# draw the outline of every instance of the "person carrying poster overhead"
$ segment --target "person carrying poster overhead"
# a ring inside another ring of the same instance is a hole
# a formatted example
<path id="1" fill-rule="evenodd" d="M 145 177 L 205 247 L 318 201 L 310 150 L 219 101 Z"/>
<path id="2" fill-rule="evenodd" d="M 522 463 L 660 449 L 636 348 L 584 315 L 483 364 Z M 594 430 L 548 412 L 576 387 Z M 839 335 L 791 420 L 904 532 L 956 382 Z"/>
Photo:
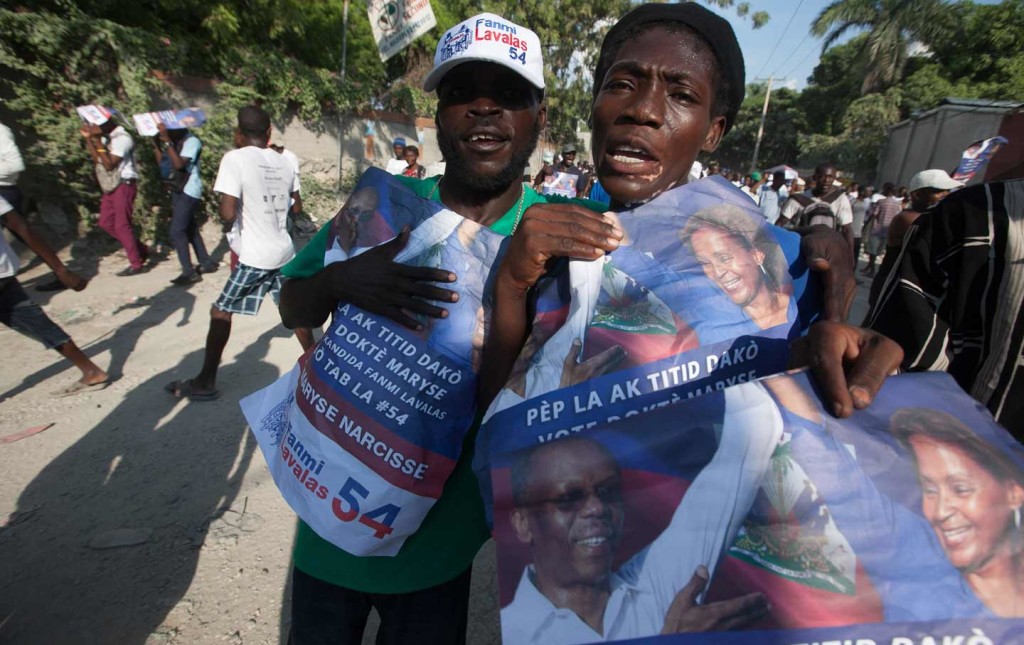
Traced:
<path id="1" fill-rule="evenodd" d="M 97 179 L 103 192 L 100 204 L 99 226 L 121 244 L 129 261 L 129 266 L 116 274 L 121 277 L 134 276 L 143 272 L 150 252 L 138 239 L 132 226 L 132 216 L 137 190 L 138 177 L 134 153 L 135 143 L 123 126 L 119 125 L 112 116 L 99 125 L 86 124 L 80 129 L 96 171 Z"/>
<path id="2" fill-rule="evenodd" d="M 360 643 L 371 607 L 382 616 L 378 643 L 465 643 L 471 562 L 489 535 L 476 478 L 471 469 L 475 431 L 471 432 L 442 494 L 421 525 L 394 557 L 358 557 L 332 545 L 300 521 L 295 545 L 290 643 Z M 447 163 L 443 177 L 397 179 L 420 197 L 442 203 L 445 207 L 502 235 L 512 235 L 527 207 L 547 200 L 520 180 L 546 122 L 541 45 L 536 33 L 493 14 L 480 14 L 457 25 L 443 35 L 423 89 L 437 92 L 438 145 Z M 475 278 L 453 274 L 448 268 L 409 267 L 391 261 L 408 239 L 408 232 L 377 248 L 362 251 L 351 244 L 357 224 L 371 225 L 377 197 L 360 194 L 282 270 L 289 279 L 282 290 L 281 315 L 286 327 L 321 325 L 341 302 L 350 303 L 418 330 L 423 324 L 412 316 L 446 317 L 440 304 L 452 302 L 452 292 L 434 284 Z M 548 228 L 553 237 L 586 247 L 589 259 L 615 249 L 615 228 L 597 212 L 578 206 L 579 231 L 568 220 Z M 477 28 L 516 35 L 519 45 L 513 59 L 508 43 L 465 37 Z M 328 248 L 332 228 L 347 233 L 336 237 L 349 248 Z M 601 210 L 601 204 L 578 202 Z"/>
<path id="3" fill-rule="evenodd" d="M 187 128 L 168 129 L 162 121 L 157 126 L 158 134 L 152 139 L 156 161 L 161 172 L 161 178 L 171 195 L 172 213 L 169 230 L 182 270 L 179 276 L 171 280 L 174 285 L 185 286 L 201 281 L 201 274 L 215 272 L 219 265 L 210 258 L 200 233 L 196 218 L 201 208 L 202 186 L 199 165 L 203 142 Z M 190 246 L 195 252 L 198 265 L 191 265 Z"/>

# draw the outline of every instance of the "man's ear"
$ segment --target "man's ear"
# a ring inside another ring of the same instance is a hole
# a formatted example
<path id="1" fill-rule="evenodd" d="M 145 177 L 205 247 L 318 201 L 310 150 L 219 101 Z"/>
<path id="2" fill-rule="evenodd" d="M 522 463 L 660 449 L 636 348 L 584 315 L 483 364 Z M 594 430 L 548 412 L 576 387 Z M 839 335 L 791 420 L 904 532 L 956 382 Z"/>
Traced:
<path id="1" fill-rule="evenodd" d="M 511 523 L 516 533 L 518 540 L 525 544 L 529 544 L 532 539 L 532 533 L 529 527 L 529 522 L 526 509 L 516 508 L 510 514 Z"/>
<path id="2" fill-rule="evenodd" d="M 710 153 L 716 150 L 720 143 L 725 131 L 726 119 L 724 115 L 713 118 L 710 126 L 706 134 L 702 150 L 704 152 Z"/>
<path id="3" fill-rule="evenodd" d="M 537 126 L 538 132 L 542 130 L 546 127 L 547 119 L 547 109 L 546 102 L 542 102 L 539 107 L 538 111 L 537 120 Z"/>

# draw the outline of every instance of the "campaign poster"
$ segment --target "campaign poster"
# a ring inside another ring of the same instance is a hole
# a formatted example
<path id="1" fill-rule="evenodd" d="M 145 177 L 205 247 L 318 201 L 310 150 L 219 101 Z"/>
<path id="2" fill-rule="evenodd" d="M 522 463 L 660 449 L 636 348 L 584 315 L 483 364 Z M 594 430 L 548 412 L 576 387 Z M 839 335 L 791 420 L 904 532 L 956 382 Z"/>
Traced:
<path id="1" fill-rule="evenodd" d="M 544 177 L 541 192 L 546 195 L 557 195 L 570 198 L 576 197 L 577 193 L 577 183 L 579 176 L 571 173 L 556 171 L 552 171 Z"/>
<path id="2" fill-rule="evenodd" d="M 206 121 L 205 111 L 200 108 L 193 107 L 179 110 L 170 110 L 133 114 L 133 120 L 137 130 L 141 136 L 155 136 L 159 133 L 158 126 L 161 122 L 169 129 L 186 129 L 202 126 Z"/>
<path id="3" fill-rule="evenodd" d="M 406 225 L 412 230 L 408 242 L 393 260 L 412 266 L 443 268 L 459 276 L 456 282 L 444 285 L 458 294 L 458 302 L 445 305 L 449 315 L 444 319 L 421 318 L 422 330 L 415 331 L 346 303 L 339 304 L 322 339 L 284 376 L 270 386 L 242 400 L 241 405 L 275 481 L 289 505 L 321 537 L 354 555 L 393 556 L 416 529 L 440 495 L 457 461 L 476 406 L 476 384 L 485 327 L 484 283 L 504 237 L 414 194 L 384 170 L 369 169 L 331 223 L 324 264 L 347 260 L 393 239 Z"/>
<path id="4" fill-rule="evenodd" d="M 620 247 L 597 262 L 564 262 L 537 286 L 537 306 L 530 334 L 508 380 L 488 410 L 478 438 L 474 467 L 486 491 L 488 442 L 529 444 L 548 441 L 700 394 L 709 393 L 784 370 L 790 342 L 808 325 L 807 314 L 816 308 L 806 297 L 807 272 L 799 257 L 799 236 L 767 224 L 754 203 L 725 179 L 712 177 L 681 186 L 617 217 L 625 236 Z"/>
<path id="5" fill-rule="evenodd" d="M 76 106 L 76 113 L 86 122 L 92 125 L 101 125 L 105 123 L 112 117 L 117 115 L 116 110 L 104 106 L 94 105 Z"/>
<path id="6" fill-rule="evenodd" d="M 954 180 L 968 183 L 996 155 L 1001 147 L 1010 142 L 1005 137 L 997 136 L 989 139 L 977 141 L 971 144 L 964 152 L 960 163 L 952 176 Z"/>
<path id="7" fill-rule="evenodd" d="M 611 642 L 908 645 L 1024 643 L 1024 594 L 1021 573 L 1024 539 L 1019 519 L 1024 501 L 1024 449 L 944 373 L 890 377 L 871 407 L 841 421 L 826 413 L 807 374 L 777 376 L 678 401 L 551 440 L 495 444 L 491 456 L 502 637 L 505 645 Z"/>
<path id="8" fill-rule="evenodd" d="M 429 0 L 367 0 L 368 17 L 374 39 L 377 44 L 381 60 L 385 61 L 392 57 L 425 33 L 436 26 L 436 20 Z"/>

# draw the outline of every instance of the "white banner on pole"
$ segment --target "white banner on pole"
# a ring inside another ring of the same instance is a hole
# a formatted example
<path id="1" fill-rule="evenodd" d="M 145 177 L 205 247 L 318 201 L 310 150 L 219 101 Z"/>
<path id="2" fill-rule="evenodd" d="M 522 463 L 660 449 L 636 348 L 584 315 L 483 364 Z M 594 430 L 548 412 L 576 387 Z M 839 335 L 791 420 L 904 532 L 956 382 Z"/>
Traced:
<path id="1" fill-rule="evenodd" d="M 437 25 L 429 0 L 367 0 L 368 14 L 370 25 L 383 62 L 398 53 L 420 36 Z"/>

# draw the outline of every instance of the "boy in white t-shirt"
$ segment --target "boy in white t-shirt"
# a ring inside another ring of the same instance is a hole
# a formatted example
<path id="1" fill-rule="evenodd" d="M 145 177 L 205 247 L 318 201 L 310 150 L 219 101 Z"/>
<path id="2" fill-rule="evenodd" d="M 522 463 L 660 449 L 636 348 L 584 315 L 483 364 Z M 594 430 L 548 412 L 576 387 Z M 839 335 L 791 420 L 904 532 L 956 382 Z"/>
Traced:
<path id="1" fill-rule="evenodd" d="M 219 214 L 225 225 L 230 225 L 238 256 L 238 261 L 220 295 L 211 308 L 211 320 L 202 370 L 192 379 L 171 382 L 164 388 L 177 397 L 198 401 L 213 400 L 219 396 L 215 383 L 221 356 L 230 334 L 232 314 L 256 315 L 265 296 L 269 293 L 278 305 L 282 278 L 279 269 L 296 255 L 287 229 L 287 218 L 290 205 L 299 212 L 301 205 L 294 169 L 287 160 L 268 146 L 270 137 L 270 118 L 261 108 L 248 106 L 239 110 L 235 139 L 236 149 L 225 154 L 221 162 L 213 190 L 220 195 Z M 313 345 L 312 330 L 299 328 L 294 331 L 304 351 Z"/>
<path id="2" fill-rule="evenodd" d="M 39 306 L 30 300 L 15 276 L 19 268 L 19 260 L 0 232 L 0 322 L 24 335 L 39 341 L 48 349 L 53 349 L 72 362 L 82 373 L 81 379 L 54 394 L 65 396 L 91 389 L 101 389 L 109 384 L 109 376 L 86 356 L 63 330 L 51 320 Z M 30 228 L 25 220 L 11 205 L 7 200 L 0 196 L 0 224 L 18 235 L 53 271 L 59 281 L 66 287 L 81 292 L 89 282 L 68 269 L 45 241 Z"/>

